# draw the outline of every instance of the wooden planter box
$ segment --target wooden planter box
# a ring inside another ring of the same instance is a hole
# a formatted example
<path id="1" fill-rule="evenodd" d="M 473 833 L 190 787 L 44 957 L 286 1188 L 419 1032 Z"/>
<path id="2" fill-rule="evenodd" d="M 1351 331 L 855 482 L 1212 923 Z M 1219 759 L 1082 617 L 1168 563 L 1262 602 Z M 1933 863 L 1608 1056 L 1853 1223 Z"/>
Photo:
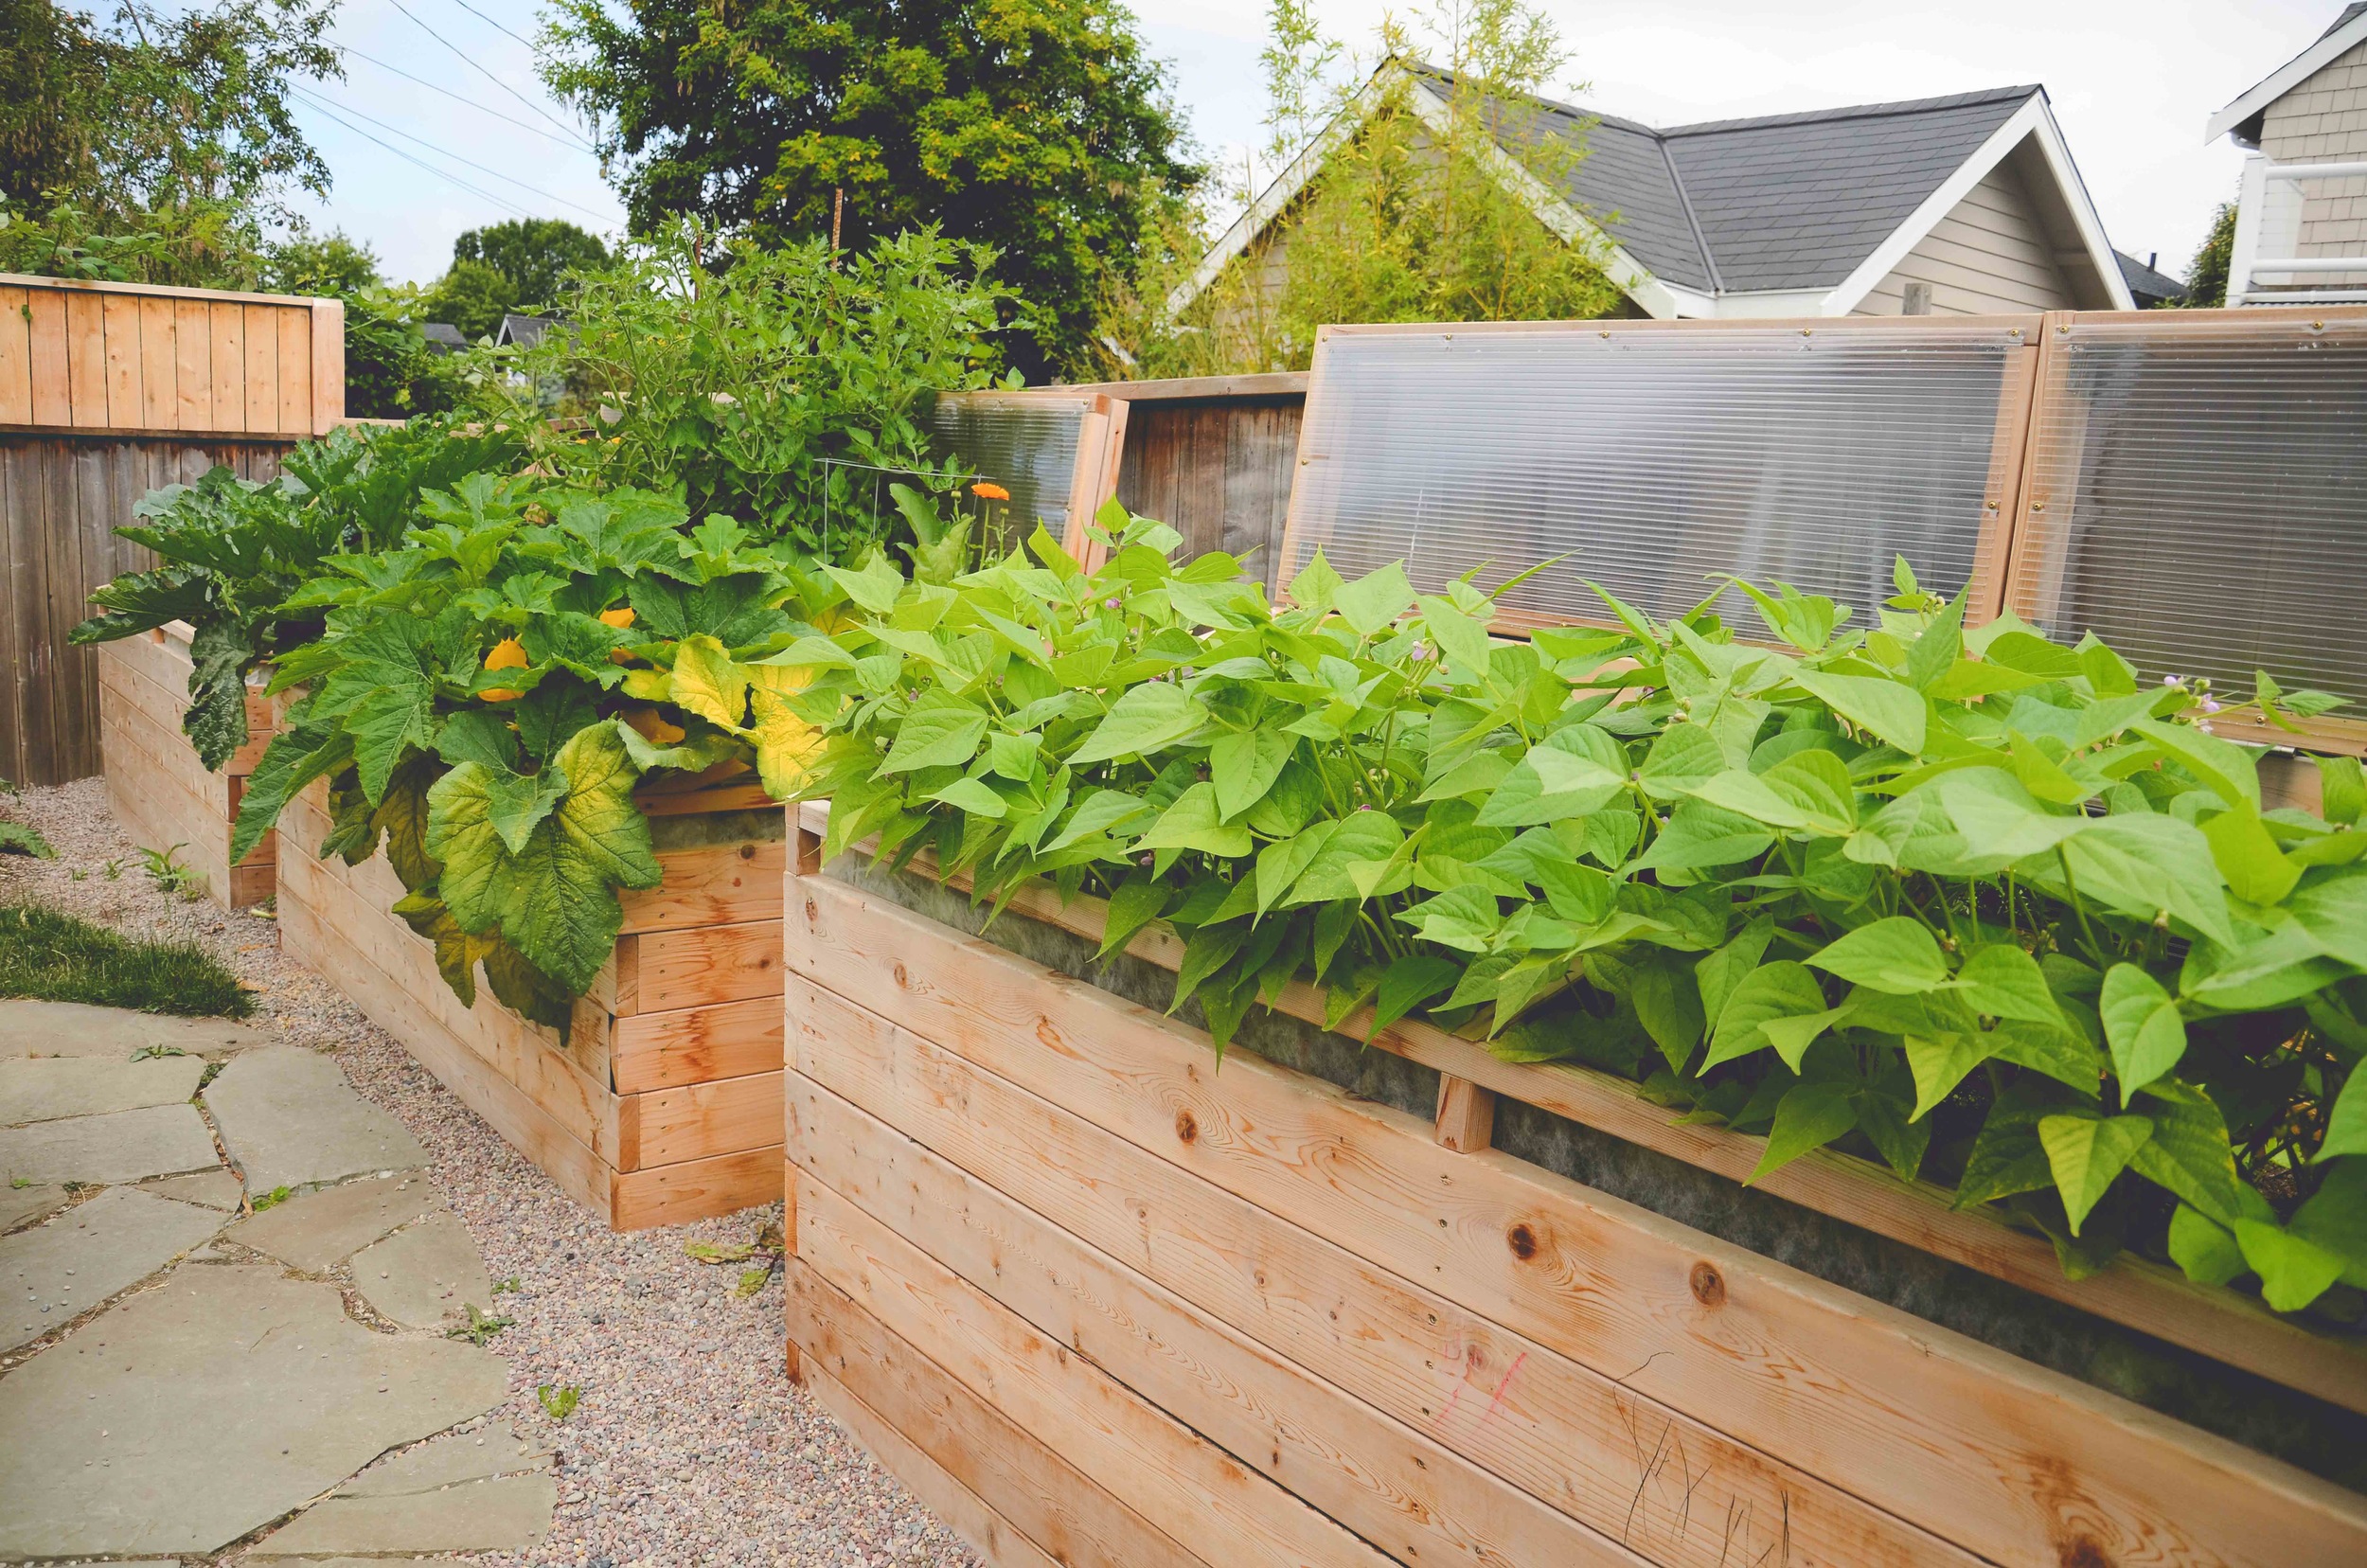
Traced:
<path id="1" fill-rule="evenodd" d="M 1489 1147 L 1490 1094 L 1465 1078 L 1444 1077 L 1434 1123 L 1236 1047 L 1219 1065 L 1206 1035 L 815 867 L 802 833 L 787 898 L 788 1332 L 792 1372 L 996 1564 L 2291 1564 L 2367 1561 L 2367 1497 Z"/>
<path id="2" fill-rule="evenodd" d="M 275 728 L 274 707 L 256 680 L 246 698 L 250 739 L 218 773 L 206 770 L 182 728 L 192 666 L 189 649 L 190 627 L 175 625 L 97 646 L 102 763 L 114 814 L 137 845 L 161 850 L 179 847 L 178 862 L 198 871 L 211 899 L 234 910 L 263 901 L 275 895 L 276 834 L 269 834 L 235 867 L 228 863 L 231 830 L 244 788 Z"/>
<path id="3" fill-rule="evenodd" d="M 527 1158 L 618 1231 L 685 1221 L 775 1201 L 781 1196 L 782 1069 L 781 895 L 785 854 L 780 809 L 749 787 L 646 797 L 667 878 L 658 889 L 624 894 L 625 926 L 613 959 L 579 1004 L 567 1040 L 504 1008 L 480 981 L 474 1007 L 463 1007 L 435 969 L 432 946 L 390 910 L 404 891 L 382 854 L 358 868 L 312 854 L 329 827 L 324 785 L 313 785 L 282 817 L 293 849 L 282 869 L 278 912 L 284 945 L 341 990 Z"/>

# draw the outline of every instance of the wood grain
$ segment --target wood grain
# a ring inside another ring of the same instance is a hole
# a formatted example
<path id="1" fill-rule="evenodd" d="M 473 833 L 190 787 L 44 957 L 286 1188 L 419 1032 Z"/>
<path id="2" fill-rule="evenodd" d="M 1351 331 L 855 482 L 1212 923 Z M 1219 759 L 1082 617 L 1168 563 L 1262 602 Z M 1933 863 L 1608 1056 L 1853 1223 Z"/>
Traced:
<path id="1" fill-rule="evenodd" d="M 31 423 L 34 419 L 32 363 L 32 330 L 27 289 L 14 286 L 0 286 L 0 423 Z"/>
<path id="2" fill-rule="evenodd" d="M 802 882 L 788 953 L 805 977 L 865 996 L 883 1015 L 1271 1211 L 1649 1395 L 1998 1561 L 2053 1563 L 2076 1547 L 2112 1561 L 2288 1562 L 2367 1556 L 2367 1499 L 1500 1153 L 1459 1155 L 1436 1148 L 1428 1125 L 1243 1053 L 1229 1059 L 1219 1082 L 1204 1035 L 823 879 Z M 1719 1282 L 1704 1293 L 1700 1265 Z"/>
<path id="3" fill-rule="evenodd" d="M 780 1069 L 783 1060 L 783 1016 L 777 998 L 766 996 L 659 1012 L 616 1015 L 613 1025 L 612 1069 L 615 1090 L 629 1094 Z"/>
<path id="4" fill-rule="evenodd" d="M 666 880 L 658 888 L 625 891 L 619 896 L 625 920 L 620 931 L 632 934 L 779 918 L 788 846 L 782 841 L 751 841 L 660 853 Z"/>
<path id="5" fill-rule="evenodd" d="M 983 1398 L 1157 1529 L 1213 1561 L 1288 1564 L 1297 1568 L 1381 1568 L 1388 1560 L 1365 1542 L 1137 1396 L 1084 1357 L 1051 1340 L 849 1203 L 832 1203 L 801 1175 L 796 1256 L 807 1267 Z"/>
<path id="6" fill-rule="evenodd" d="M 1092 1481 L 1038 1434 L 1015 1423 L 793 1256 L 788 1260 L 786 1289 L 790 1334 L 826 1402 L 832 1384 L 862 1399 L 884 1429 L 924 1452 L 932 1463 L 987 1504 L 1031 1545 L 1067 1568 L 1201 1568 L 1201 1561 Z M 874 1444 L 874 1451 L 904 1479 L 894 1447 Z"/>
<path id="7" fill-rule="evenodd" d="M 851 1203 L 1145 1398 L 1400 1561 L 1475 1564 L 1595 1563 L 1635 1568 L 1647 1560 L 1486 1471 L 1434 1438 L 1388 1417 L 1160 1287 L 799 1075 L 792 1079 L 794 1109 L 807 1118 L 791 1148 L 813 1181 L 800 1181 L 801 1216 L 828 1223 L 837 1206 Z"/>
<path id="8" fill-rule="evenodd" d="M 2191 1283 L 2177 1270 L 2125 1254 L 2101 1273 L 2078 1281 L 2067 1278 L 2050 1242 L 2015 1230 L 1986 1207 L 1957 1210 L 1950 1191 L 1929 1182 L 1903 1182 L 1883 1168 L 1829 1149 L 1813 1150 L 1755 1185 L 1779 1197 L 2355 1411 L 2367 1412 L 2367 1347 L 2310 1330 L 2236 1292 Z M 1764 1141 L 1715 1126 L 1685 1123 L 1680 1112 L 1646 1101 L 1636 1084 L 1575 1063 L 1505 1063 L 1481 1045 L 1409 1019 L 1371 1035 L 1372 1010 L 1365 1007 L 1342 1021 L 1341 1032 L 1403 1057 L 1742 1183 L 1761 1158 Z M 1012 911 L 1099 941 L 1106 927 L 1107 902 L 1088 896 L 1064 901 L 1047 885 L 1025 887 L 1009 901 Z M 1164 922 L 1153 922 L 1128 944 L 1129 954 L 1171 970 L 1180 966 L 1184 944 Z M 1277 1009 L 1320 1026 L 1326 1016 L 1325 999 L 1315 988 L 1293 981 L 1276 1000 Z M 800 829 L 817 834 L 827 827 L 827 806 L 809 802 Z"/>
<path id="9" fill-rule="evenodd" d="M 821 1174 L 846 1167 L 861 1135 L 832 1112 L 842 1098 L 1068 1233 L 1318 1377 L 1653 1561 L 1705 1568 L 1755 1559 L 1786 1543 L 1806 1561 L 1880 1565 L 1966 1560 L 1931 1537 L 1609 1378 L 1187 1172 L 801 978 L 792 982 L 798 1074 L 818 1091 L 791 1096 L 792 1148 Z M 1005 1253 L 1006 1273 L 1038 1253 L 1014 1241 Z"/>
<path id="10" fill-rule="evenodd" d="M 781 920 L 770 919 L 739 924 L 650 933 L 619 940 L 620 952 L 628 941 L 636 949 L 638 983 L 634 1011 L 650 1012 L 781 993 Z"/>
<path id="11" fill-rule="evenodd" d="M 993 1568 L 1056 1568 L 1086 1562 L 1120 1564 L 1125 1559 L 1079 1558 L 1073 1549 L 1065 1559 L 1049 1556 L 1015 1525 L 902 1434 L 890 1418 L 881 1417 L 828 1372 L 817 1365 L 801 1379 L 809 1393 L 934 1514 Z M 1033 1457 L 1023 1449 L 992 1441 L 957 1444 L 956 1460 L 981 1450 L 992 1455 L 1006 1452 L 1023 1459 Z M 934 1431 L 928 1424 L 915 1424 L 909 1429 L 922 1434 Z M 1052 1458 L 1034 1444 L 1039 1465 Z M 1039 1468 L 1032 1476 L 1041 1485 L 1046 1474 Z M 799 1349 L 792 1342 L 789 1349 L 793 1358 Z"/>

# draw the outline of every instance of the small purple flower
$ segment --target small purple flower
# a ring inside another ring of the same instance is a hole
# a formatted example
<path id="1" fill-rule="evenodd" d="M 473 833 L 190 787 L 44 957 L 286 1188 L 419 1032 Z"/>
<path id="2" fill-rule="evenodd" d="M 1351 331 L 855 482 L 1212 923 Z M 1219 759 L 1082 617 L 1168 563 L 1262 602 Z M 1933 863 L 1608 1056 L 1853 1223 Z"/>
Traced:
<path id="1" fill-rule="evenodd" d="M 1153 866 L 1155 859 L 1154 855 L 1147 853 L 1139 857 L 1138 864 L 1146 868 Z"/>
<path id="2" fill-rule="evenodd" d="M 2207 714 L 2221 712 L 2221 704 L 2206 697 L 2200 704 L 2201 711 Z"/>
<path id="3" fill-rule="evenodd" d="M 1373 807 L 1368 803 L 1360 805 L 1355 809 L 1361 812 L 1373 811 Z"/>
<path id="4" fill-rule="evenodd" d="M 1422 639 L 1417 639 L 1411 644 L 1411 655 L 1416 662 L 1428 658 L 1428 646 Z"/>
<path id="5" fill-rule="evenodd" d="M 1112 597 L 1104 600 L 1104 608 L 1111 611 L 1117 611 L 1121 606 L 1121 600 L 1115 597 Z"/>

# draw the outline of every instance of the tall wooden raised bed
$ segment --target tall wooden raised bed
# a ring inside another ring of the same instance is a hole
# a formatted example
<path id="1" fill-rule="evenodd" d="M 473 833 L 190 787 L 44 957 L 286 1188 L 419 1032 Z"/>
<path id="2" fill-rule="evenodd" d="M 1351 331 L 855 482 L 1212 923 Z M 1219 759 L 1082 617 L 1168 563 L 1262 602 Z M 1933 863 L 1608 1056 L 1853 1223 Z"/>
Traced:
<path id="1" fill-rule="evenodd" d="M 618 1231 L 685 1221 L 774 1201 L 781 1196 L 783 811 L 750 787 L 642 795 L 666 877 L 659 888 L 624 894 L 625 924 L 613 958 L 580 1001 L 566 1039 L 503 1007 L 481 984 L 473 1007 L 464 1007 L 436 971 L 431 945 L 390 910 L 404 891 L 383 854 L 357 867 L 311 854 L 329 826 L 322 784 L 292 801 L 281 821 L 293 849 L 282 868 L 278 911 L 285 947 L 339 989 L 527 1158 Z"/>
<path id="2" fill-rule="evenodd" d="M 192 666 L 189 626 L 177 624 L 98 646 L 98 706 L 102 761 L 113 813 L 137 845 L 161 850 L 179 848 L 177 860 L 199 873 L 208 896 L 227 908 L 243 908 L 274 897 L 277 835 L 269 834 L 235 866 L 228 862 L 231 833 L 243 790 L 275 728 L 273 704 L 262 695 L 260 676 L 251 682 L 246 703 L 250 740 L 218 772 L 207 771 L 182 728 Z"/>
<path id="3" fill-rule="evenodd" d="M 1022 897 L 983 938 L 959 928 L 953 894 L 810 859 L 819 816 L 805 818 L 786 908 L 790 1364 L 900 1477 L 999 1564 L 1635 1564 L 2289 1565 L 2367 1561 L 2367 1496 L 1949 1327 L 1561 1174 L 1490 1141 L 1535 1139 L 1548 1101 L 1573 1139 L 1616 1121 L 1626 1158 L 1657 1148 L 1678 1174 L 1700 1177 L 1756 1141 L 1688 1125 L 1584 1069 L 1517 1067 L 1422 1025 L 1386 1031 L 1370 1053 L 1314 1029 L 1306 1073 L 1239 1042 L 1219 1062 L 1205 1033 L 1013 950 L 1090 954 L 1099 911 Z M 1785 1199 L 1739 1194 L 1816 1225 L 1845 1210 L 1861 1242 L 1911 1239 L 1944 1288 L 2027 1298 L 2044 1316 L 2093 1286 L 2078 1322 L 2146 1331 L 2106 1353 L 2195 1364 L 2173 1339 L 2216 1340 L 2234 1384 L 2301 1401 L 2338 1432 L 2364 1402 L 2356 1351 L 2134 1264 L 2038 1297 L 2035 1256 L 2015 1232 L 1827 1156 L 1793 1166 Z M 1174 937 L 1153 927 L 1129 950 L 1149 965 L 1176 961 Z M 1435 1115 L 1408 1113 L 1409 1085 L 1435 1093 Z"/>

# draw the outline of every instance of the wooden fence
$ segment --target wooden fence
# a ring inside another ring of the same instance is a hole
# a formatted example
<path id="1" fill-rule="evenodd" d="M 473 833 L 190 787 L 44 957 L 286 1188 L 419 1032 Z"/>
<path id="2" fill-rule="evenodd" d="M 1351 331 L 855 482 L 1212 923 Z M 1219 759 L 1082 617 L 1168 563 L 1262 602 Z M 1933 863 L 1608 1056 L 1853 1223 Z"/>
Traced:
<path id="1" fill-rule="evenodd" d="M 69 630 L 88 614 L 88 593 L 118 574 L 153 564 L 147 551 L 115 537 L 145 492 L 226 466 L 252 481 L 273 478 L 288 447 L 344 419 L 343 306 L 339 301 L 0 276 L 0 642 L 7 678 L 0 687 L 0 776 L 24 784 L 58 784 L 97 773 L 100 766 L 98 674 L 94 650 L 68 644 Z"/>

